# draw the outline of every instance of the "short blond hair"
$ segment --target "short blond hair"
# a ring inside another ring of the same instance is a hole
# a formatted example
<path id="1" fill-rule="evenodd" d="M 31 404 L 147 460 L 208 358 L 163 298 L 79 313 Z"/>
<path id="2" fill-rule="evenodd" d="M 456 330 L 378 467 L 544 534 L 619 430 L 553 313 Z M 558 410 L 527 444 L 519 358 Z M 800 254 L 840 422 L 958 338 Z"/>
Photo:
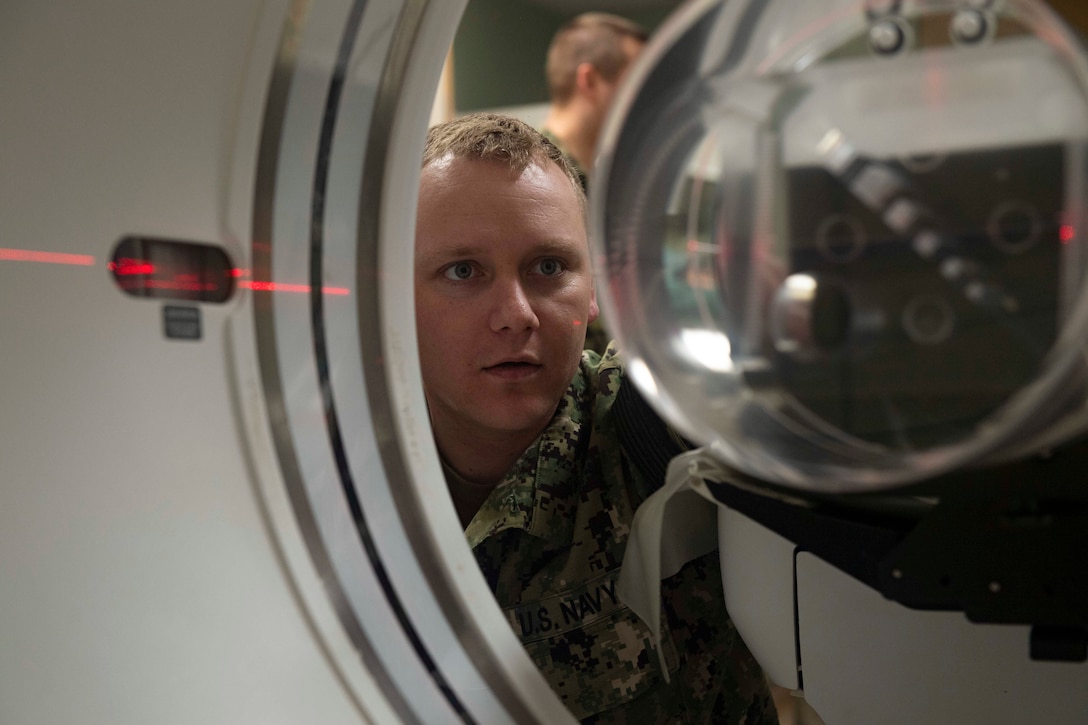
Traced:
<path id="1" fill-rule="evenodd" d="M 624 51 L 623 40 L 627 36 L 645 44 L 649 33 L 640 25 L 626 18 L 608 13 L 591 12 L 578 15 L 559 28 L 553 37 L 547 54 L 545 72 L 550 95 L 553 103 L 563 104 L 573 96 L 577 69 L 581 63 L 590 63 L 606 81 L 615 81 L 626 67 L 629 59 Z"/>
<path id="2" fill-rule="evenodd" d="M 424 168 L 433 162 L 445 158 L 489 160 L 504 163 L 517 174 L 534 163 L 544 167 L 550 162 L 558 166 L 569 180 L 583 210 L 585 209 L 585 196 L 578 173 L 564 153 L 552 142 L 533 127 L 516 118 L 489 112 L 478 112 L 438 124 L 428 130 L 422 164 Z"/>

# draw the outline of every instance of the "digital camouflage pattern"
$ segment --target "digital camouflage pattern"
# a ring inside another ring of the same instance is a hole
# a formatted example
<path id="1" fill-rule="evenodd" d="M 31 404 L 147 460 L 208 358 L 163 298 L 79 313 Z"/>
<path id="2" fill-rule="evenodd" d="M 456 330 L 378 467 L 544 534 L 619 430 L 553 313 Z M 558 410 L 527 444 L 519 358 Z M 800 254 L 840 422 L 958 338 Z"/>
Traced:
<path id="1" fill-rule="evenodd" d="M 555 691 L 577 718 L 594 723 L 774 723 L 778 721 L 763 675 L 725 612 L 717 552 L 696 560 L 662 583 L 662 644 L 671 682 L 665 683 L 648 628 L 617 597 L 616 584 L 635 509 L 653 490 L 624 455 L 609 412 L 623 379 L 623 367 L 611 346 L 603 358 L 587 350 L 576 376 L 548 428 L 493 491 L 466 529 L 466 536 L 499 603 L 522 642 Z"/>
<path id="2" fill-rule="evenodd" d="M 610 339 L 610 335 L 604 325 L 603 318 L 599 316 L 587 326 L 587 330 L 586 341 L 584 345 L 584 349 L 594 351 L 600 354 L 604 354 Z"/>

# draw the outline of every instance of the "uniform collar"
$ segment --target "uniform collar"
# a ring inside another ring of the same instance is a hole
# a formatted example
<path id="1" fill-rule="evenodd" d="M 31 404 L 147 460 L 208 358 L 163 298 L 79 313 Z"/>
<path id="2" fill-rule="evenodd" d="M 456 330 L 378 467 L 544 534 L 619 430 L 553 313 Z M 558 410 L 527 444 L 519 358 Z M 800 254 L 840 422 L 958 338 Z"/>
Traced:
<path id="1" fill-rule="evenodd" d="M 572 383 L 548 426 L 490 494 L 465 531 L 470 546 L 474 548 L 485 540 L 507 529 L 516 529 L 557 546 L 570 542 L 579 493 L 578 489 L 577 462 L 584 459 L 584 451 L 579 450 L 588 442 L 583 434 L 585 385 L 583 374 L 578 374 Z"/>

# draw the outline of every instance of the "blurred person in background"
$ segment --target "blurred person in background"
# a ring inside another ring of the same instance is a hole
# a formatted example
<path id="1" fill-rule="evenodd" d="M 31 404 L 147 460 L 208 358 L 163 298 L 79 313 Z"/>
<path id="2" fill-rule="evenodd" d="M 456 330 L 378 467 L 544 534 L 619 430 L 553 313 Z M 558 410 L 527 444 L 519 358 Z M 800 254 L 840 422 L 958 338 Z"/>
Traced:
<path id="1" fill-rule="evenodd" d="M 559 28 L 550 44 L 546 60 L 546 76 L 550 97 L 550 105 L 542 132 L 563 151 L 576 169 L 584 188 L 588 193 L 588 178 L 601 128 L 616 91 L 625 73 L 642 50 L 648 38 L 648 32 L 640 25 L 617 15 L 592 12 L 576 16 Z M 589 326 L 586 338 L 586 348 L 603 354 L 611 337 L 599 318 Z"/>

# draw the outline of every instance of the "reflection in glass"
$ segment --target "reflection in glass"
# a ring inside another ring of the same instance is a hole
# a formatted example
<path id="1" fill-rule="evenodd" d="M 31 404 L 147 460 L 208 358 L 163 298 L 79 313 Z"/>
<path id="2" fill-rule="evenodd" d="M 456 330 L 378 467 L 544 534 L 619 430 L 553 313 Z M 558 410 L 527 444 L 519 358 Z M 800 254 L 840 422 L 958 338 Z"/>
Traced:
<path id="1" fill-rule="evenodd" d="M 1084 399 L 1080 354 L 1088 329 L 1088 299 L 1084 294 L 1084 145 L 1088 126 L 1088 74 L 1082 49 L 1044 4 L 1030 1 L 967 5 L 952 2 L 868 3 L 826 0 L 820 2 L 704 3 L 680 18 L 658 41 L 662 58 L 623 99 L 628 120 L 607 137 L 599 166 L 605 200 L 595 212 L 607 286 L 602 302 L 630 358 L 644 366 L 656 389 L 655 405 L 679 430 L 700 443 L 716 442 L 728 463 L 766 480 L 822 490 L 874 490 L 939 473 L 1034 435 L 1038 440 L 1069 408 L 1062 399 Z"/>

